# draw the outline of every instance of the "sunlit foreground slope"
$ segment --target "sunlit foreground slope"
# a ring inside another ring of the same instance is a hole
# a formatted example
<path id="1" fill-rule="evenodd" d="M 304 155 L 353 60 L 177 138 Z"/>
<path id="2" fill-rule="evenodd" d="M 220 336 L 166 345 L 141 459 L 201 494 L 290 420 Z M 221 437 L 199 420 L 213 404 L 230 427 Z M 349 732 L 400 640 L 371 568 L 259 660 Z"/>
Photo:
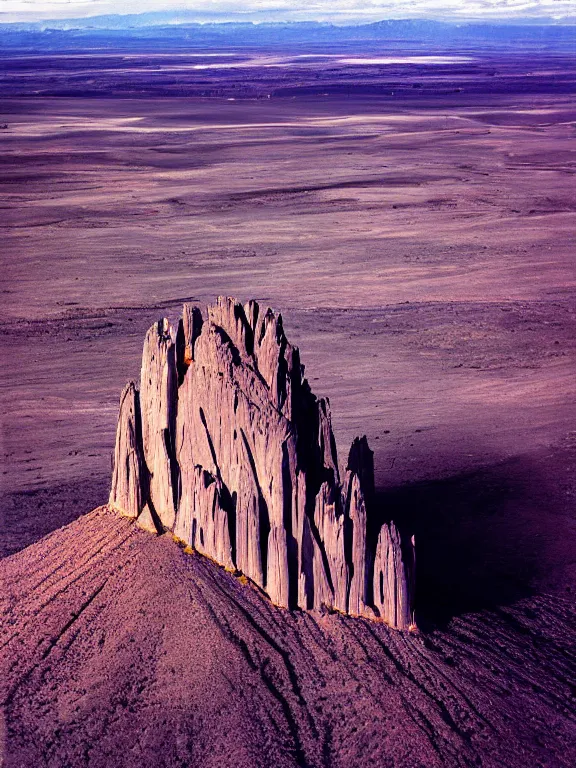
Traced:
<path id="1" fill-rule="evenodd" d="M 512 607 L 454 618 L 446 632 L 398 632 L 377 621 L 350 616 L 278 609 L 254 587 L 200 556 L 187 554 L 168 534 L 153 537 L 126 518 L 100 508 L 1 563 L 2 603 L 0 674 L 4 765 L 8 768 L 51 767 L 169 766 L 250 768 L 352 766 L 569 766 L 574 764 L 574 720 L 568 695 L 573 670 L 574 610 L 571 602 L 550 598 L 529 599 Z"/>

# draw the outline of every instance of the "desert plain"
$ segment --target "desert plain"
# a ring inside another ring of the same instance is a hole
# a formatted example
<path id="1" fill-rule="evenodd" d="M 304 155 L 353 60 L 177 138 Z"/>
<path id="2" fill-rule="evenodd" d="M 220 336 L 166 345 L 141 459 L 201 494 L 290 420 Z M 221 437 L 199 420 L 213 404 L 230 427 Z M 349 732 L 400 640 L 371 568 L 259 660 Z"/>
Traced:
<path id="1" fill-rule="evenodd" d="M 3 711 L 7 766 L 145 765 L 573 765 L 576 758 L 569 684 L 573 674 L 576 468 L 576 345 L 574 60 L 562 55 L 464 51 L 453 53 L 324 51 L 294 52 L 27 54 L 3 58 L 0 146 L 2 473 L 1 551 L 4 567 L 6 695 Z M 342 455 L 356 434 L 366 434 L 374 455 L 379 502 L 413 529 L 417 544 L 417 633 L 408 636 L 336 615 L 314 618 L 278 612 L 210 563 L 188 560 L 171 540 L 156 539 L 111 516 L 104 536 L 101 512 L 77 519 L 107 501 L 119 394 L 126 380 L 138 378 L 144 331 L 162 315 L 176 321 L 184 301 L 207 302 L 220 294 L 256 300 L 281 312 L 289 339 L 298 345 L 314 392 L 330 397 L 335 435 Z M 149 600 L 160 606 L 161 617 L 146 625 Z M 82 573 L 100 581 L 90 594 L 82 587 Z M 107 641 L 114 646 L 114 674 L 106 660 Z"/>

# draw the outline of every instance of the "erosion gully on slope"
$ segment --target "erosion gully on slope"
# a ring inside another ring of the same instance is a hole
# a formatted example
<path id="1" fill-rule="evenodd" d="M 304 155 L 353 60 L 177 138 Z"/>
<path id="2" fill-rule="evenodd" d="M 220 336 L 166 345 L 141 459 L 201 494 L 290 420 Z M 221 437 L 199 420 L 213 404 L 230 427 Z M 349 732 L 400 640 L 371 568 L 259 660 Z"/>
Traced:
<path id="1" fill-rule="evenodd" d="M 187 554 L 166 534 L 154 538 L 127 519 L 100 508 L 1 563 L 0 569 L 4 585 L 1 669 L 2 702 L 7 734 L 6 766 L 89 765 L 194 765 L 283 766 L 470 766 L 573 765 L 574 723 L 569 688 L 574 659 L 571 646 L 574 606 L 566 600 L 542 597 L 524 600 L 509 609 L 486 610 L 454 619 L 447 631 L 399 633 L 380 623 L 357 617 L 285 610 L 272 605 L 256 590 L 200 556 Z"/>

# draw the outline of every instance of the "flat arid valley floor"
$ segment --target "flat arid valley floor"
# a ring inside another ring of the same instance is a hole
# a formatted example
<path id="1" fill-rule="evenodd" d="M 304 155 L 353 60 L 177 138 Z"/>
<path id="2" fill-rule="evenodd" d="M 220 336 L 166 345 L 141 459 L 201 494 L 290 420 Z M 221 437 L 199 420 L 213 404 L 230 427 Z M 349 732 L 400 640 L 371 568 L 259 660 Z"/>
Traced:
<path id="1" fill-rule="evenodd" d="M 465 59 L 438 64 L 330 65 L 330 59 L 296 65 L 289 57 L 247 57 L 251 65 L 191 69 L 195 61 L 179 56 L 179 63 L 156 58 L 154 74 L 124 56 L 8 59 L 0 90 L 2 456 L 1 542 L 11 629 L 6 634 L 11 681 L 19 681 L 5 698 L 5 729 L 13 735 L 14 765 L 111 765 L 109 755 L 130 748 L 130 758 L 114 765 L 152 764 L 155 749 L 166 749 L 167 759 L 158 765 L 221 765 L 227 742 L 222 734 L 210 763 L 200 742 L 187 747 L 186 724 L 195 719 L 182 685 L 184 650 L 135 617 L 149 594 L 161 600 L 160 589 L 170 568 L 190 570 L 197 596 L 171 594 L 185 588 L 165 585 L 171 600 L 191 600 L 207 648 L 209 621 L 225 627 L 211 663 L 225 655 L 231 629 L 227 610 L 235 611 L 234 650 L 247 672 L 262 679 L 285 741 L 282 749 L 271 732 L 249 732 L 238 705 L 231 726 L 246 736 L 232 765 L 266 765 L 251 751 L 259 739 L 269 738 L 275 765 L 574 765 L 574 720 L 569 712 L 576 577 L 576 275 L 574 270 L 576 108 L 571 93 L 575 67 L 565 57 L 497 57 L 466 52 Z M 109 522 L 110 536 L 99 538 L 104 514 L 75 519 L 107 501 L 118 398 L 126 379 L 137 379 L 145 330 L 162 315 L 174 320 L 184 300 L 205 303 L 219 294 L 256 299 L 281 311 L 289 340 L 298 345 L 314 392 L 329 397 L 340 454 L 358 433 L 368 435 L 381 502 L 416 531 L 420 633 L 405 637 L 344 618 L 280 615 L 207 563 L 187 563 L 172 541 L 152 540 L 123 521 Z M 100 573 L 100 546 L 112 548 L 116 583 L 103 574 L 87 610 L 70 564 L 56 584 L 50 561 L 62 540 L 63 531 L 50 537 L 50 553 L 28 573 L 28 561 L 34 562 L 38 539 L 71 522 L 70 563 Z M 116 666 L 135 663 L 126 649 L 135 640 L 142 645 L 137 670 L 148 670 L 139 684 L 131 678 L 116 699 L 100 661 L 86 650 L 85 634 L 100 626 L 119 627 L 128 611 L 134 619 L 124 635 L 112 632 Z M 122 734 L 129 729 L 126 707 L 143 720 L 175 693 L 179 722 L 170 748 L 150 732 L 136 747 Z M 136 561 L 155 556 L 159 561 L 133 577 L 139 597 L 97 606 L 113 583 L 118 591 L 118 569 L 126 569 L 125 590 Z M 333 661 L 348 703 L 351 721 L 338 721 L 339 688 L 306 678 Z M 197 723 L 226 723 L 226 698 L 241 684 L 227 658 L 230 688 Z M 374 701 L 395 696 L 389 706 L 403 714 L 396 727 L 365 713 L 376 711 Z M 86 702 L 85 662 L 99 683 L 100 697 Z M 92 734 L 80 733 L 81 718 L 106 723 L 109 745 L 96 726 Z M 278 671 L 261 650 L 241 655 L 262 641 L 263 625 Z M 67 595 L 64 614 L 45 607 L 59 590 Z M 149 658 L 167 647 L 170 665 L 153 667 Z M 352 669 L 372 665 L 367 689 Z M 26 629 L 32 613 L 45 617 L 45 625 Z M 372 747 L 358 764 L 356 742 Z M 214 694 L 198 683 L 197 702 Z M 44 668 L 57 652 L 61 671 Z M 83 634 L 69 620 L 82 614 Z M 56 704 L 59 684 L 69 698 Z M 231 608 L 222 595 L 239 593 Z"/>

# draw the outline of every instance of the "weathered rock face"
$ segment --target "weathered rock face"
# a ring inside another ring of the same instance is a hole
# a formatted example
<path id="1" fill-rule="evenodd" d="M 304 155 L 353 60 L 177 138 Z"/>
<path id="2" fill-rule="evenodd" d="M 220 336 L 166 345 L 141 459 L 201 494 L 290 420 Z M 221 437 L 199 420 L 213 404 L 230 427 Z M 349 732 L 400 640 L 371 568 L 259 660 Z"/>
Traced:
<path id="1" fill-rule="evenodd" d="M 316 398 L 303 375 L 298 350 L 287 341 L 280 316 L 251 302 L 244 306 L 232 299 L 220 297 L 204 318 L 198 308 L 186 304 L 176 335 L 165 319 L 151 327 L 145 339 L 139 396 L 132 383 L 123 391 L 117 435 L 111 504 L 133 517 L 142 516 L 147 528 L 164 527 L 198 551 L 228 568 L 240 570 L 266 592 L 274 603 L 287 608 L 333 609 L 352 614 L 380 618 L 401 629 L 412 623 L 414 545 L 402 541 L 394 524 L 385 524 L 375 534 L 373 458 L 365 437 L 353 441 L 344 478 L 341 484 L 328 400 Z"/>
<path id="2" fill-rule="evenodd" d="M 177 400 L 177 381 L 175 347 L 169 322 L 165 319 L 153 325 L 147 333 L 144 344 L 141 373 L 140 396 L 143 453 L 149 474 L 149 504 L 156 512 L 162 523 L 169 529 L 174 525 L 177 484 L 177 470 L 174 459 L 174 437 Z"/>
<path id="3" fill-rule="evenodd" d="M 133 382 L 129 382 L 125 387 L 121 395 L 113 468 L 112 483 L 109 501 L 110 505 L 122 510 L 126 515 L 135 518 L 139 516 L 142 510 L 147 496 L 146 481 L 147 477 L 142 448 L 141 419 L 138 393 Z"/>
<path id="4" fill-rule="evenodd" d="M 373 589 L 374 593 L 374 605 L 379 615 L 387 621 L 390 625 L 402 628 L 409 627 L 413 620 L 410 597 L 413 591 L 414 555 L 414 542 L 413 538 L 404 546 L 404 554 L 400 535 L 394 523 L 382 525 L 379 536 L 375 556 Z"/>

